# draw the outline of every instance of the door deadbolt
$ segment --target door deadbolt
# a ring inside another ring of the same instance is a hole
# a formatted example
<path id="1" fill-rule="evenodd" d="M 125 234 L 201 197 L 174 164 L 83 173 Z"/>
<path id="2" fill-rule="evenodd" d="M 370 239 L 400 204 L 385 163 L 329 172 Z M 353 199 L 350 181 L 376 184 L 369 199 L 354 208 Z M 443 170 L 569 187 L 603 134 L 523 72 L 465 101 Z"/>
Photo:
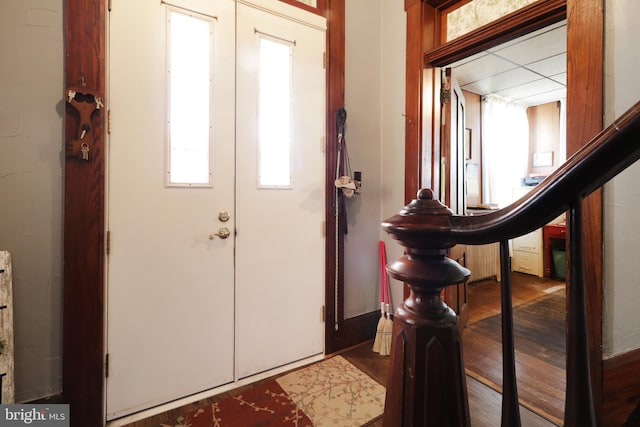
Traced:
<path id="1" fill-rule="evenodd" d="M 231 234 L 229 229 L 225 227 L 223 227 L 218 230 L 218 232 L 212 233 L 209 236 L 209 240 L 213 240 L 216 236 L 222 239 L 227 239 L 230 235 Z"/>
<path id="2" fill-rule="evenodd" d="M 222 222 L 227 222 L 230 218 L 230 216 L 228 212 L 226 211 L 221 211 L 218 216 L 219 220 Z"/>

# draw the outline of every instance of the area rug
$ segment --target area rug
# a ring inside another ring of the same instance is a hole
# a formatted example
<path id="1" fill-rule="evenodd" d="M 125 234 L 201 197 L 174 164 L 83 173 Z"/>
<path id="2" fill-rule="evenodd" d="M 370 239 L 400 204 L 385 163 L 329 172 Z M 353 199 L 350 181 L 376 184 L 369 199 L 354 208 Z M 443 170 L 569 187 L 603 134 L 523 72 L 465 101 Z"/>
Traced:
<path id="1" fill-rule="evenodd" d="M 325 426 L 352 427 L 362 426 L 381 416 L 384 408 L 385 388 L 340 356 L 336 356 L 269 381 L 217 402 L 207 405 L 178 418 L 176 424 L 160 424 L 164 427 L 321 427 Z"/>

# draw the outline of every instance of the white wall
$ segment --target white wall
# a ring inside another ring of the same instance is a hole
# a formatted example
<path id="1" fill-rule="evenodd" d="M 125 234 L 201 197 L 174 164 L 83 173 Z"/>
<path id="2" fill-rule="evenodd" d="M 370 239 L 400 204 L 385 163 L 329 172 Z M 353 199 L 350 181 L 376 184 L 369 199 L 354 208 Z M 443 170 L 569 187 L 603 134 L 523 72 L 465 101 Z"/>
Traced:
<path id="1" fill-rule="evenodd" d="M 640 251 L 640 228 L 637 224 L 640 213 L 640 163 L 636 163 L 617 177 L 606 186 L 604 192 L 604 250 L 605 254 L 604 271 L 604 353 L 605 357 L 611 357 L 640 347 L 640 276 L 637 271 L 637 264 Z M 615 119 L 640 100 L 640 83 L 637 77 L 640 61 L 638 50 L 640 43 L 640 35 L 636 29 L 637 23 L 640 19 L 640 3 L 636 0 L 606 0 L 605 65 L 605 124 L 609 125 Z"/>
<path id="2" fill-rule="evenodd" d="M 382 100 L 382 119 L 381 174 L 380 202 L 381 220 L 385 220 L 399 212 L 405 204 L 404 197 L 405 112 L 406 28 L 406 15 L 403 2 L 382 0 L 383 4 L 382 46 L 383 52 L 381 92 Z M 385 232 L 379 227 L 380 237 L 386 244 L 388 261 L 398 258 L 403 255 L 403 248 Z M 392 290 L 392 302 L 395 308 L 403 302 L 403 283 L 390 278 Z"/>
<path id="3" fill-rule="evenodd" d="M 379 280 L 378 241 L 387 236 L 381 229 L 381 221 L 399 211 L 403 205 L 404 176 L 404 101 L 405 39 L 405 15 L 403 2 L 383 0 L 346 0 L 346 44 L 345 107 L 347 111 L 346 140 L 352 171 L 362 171 L 363 189 L 362 194 L 347 201 L 348 233 L 345 237 L 345 317 L 350 318 L 379 308 Z M 392 259 L 401 253 L 394 244 L 387 248 L 387 258 Z"/>
<path id="4" fill-rule="evenodd" d="M 15 367 L 16 401 L 21 402 L 61 392 L 62 364 L 61 333 L 62 315 L 62 202 L 63 196 L 62 163 L 64 101 L 62 100 L 63 86 L 63 0 L 2 0 L 0 4 L 0 125 L 0 248 L 12 251 L 13 265 L 15 344 Z"/>

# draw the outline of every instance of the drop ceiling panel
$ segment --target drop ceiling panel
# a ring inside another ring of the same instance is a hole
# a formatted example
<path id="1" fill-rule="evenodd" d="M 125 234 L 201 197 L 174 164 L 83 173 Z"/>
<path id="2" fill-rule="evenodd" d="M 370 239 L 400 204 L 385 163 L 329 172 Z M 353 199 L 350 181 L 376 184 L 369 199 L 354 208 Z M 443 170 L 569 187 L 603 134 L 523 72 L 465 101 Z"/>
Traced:
<path id="1" fill-rule="evenodd" d="M 566 91 L 563 87 L 563 89 L 558 89 L 554 91 L 537 94 L 535 94 L 519 100 L 517 101 L 523 104 L 529 106 L 539 105 L 559 100 L 565 97 Z"/>
<path id="2" fill-rule="evenodd" d="M 508 47 L 494 51 L 495 54 L 499 56 L 515 63 L 525 65 L 535 62 L 566 52 L 566 34 L 565 27 L 561 27 L 547 32 Z"/>
<path id="3" fill-rule="evenodd" d="M 468 85 L 459 82 L 461 85 L 462 89 L 468 90 L 474 92 L 478 90 L 484 93 L 495 93 L 540 79 L 540 75 L 524 68 L 515 68 L 472 83 Z"/>
<path id="4" fill-rule="evenodd" d="M 484 79 L 517 67 L 516 65 L 490 54 L 485 54 L 485 55 L 474 60 L 454 68 L 454 73 L 458 82 L 461 86 Z"/>
<path id="5" fill-rule="evenodd" d="M 549 76 L 558 72 L 558 70 L 564 70 L 567 62 L 566 53 L 563 53 L 535 62 L 526 65 L 526 69 L 527 68 L 535 72 L 545 76 Z"/>
<path id="6" fill-rule="evenodd" d="M 545 78 L 513 87 L 496 93 L 499 96 L 513 100 L 519 100 L 533 95 L 549 93 L 558 90 L 565 89 L 562 85 L 549 79 Z"/>
<path id="7" fill-rule="evenodd" d="M 454 73 L 463 89 L 481 95 L 495 94 L 528 105 L 537 105 L 557 100 L 566 97 L 566 21 L 562 21 L 509 42 L 459 61 L 451 65 Z"/>

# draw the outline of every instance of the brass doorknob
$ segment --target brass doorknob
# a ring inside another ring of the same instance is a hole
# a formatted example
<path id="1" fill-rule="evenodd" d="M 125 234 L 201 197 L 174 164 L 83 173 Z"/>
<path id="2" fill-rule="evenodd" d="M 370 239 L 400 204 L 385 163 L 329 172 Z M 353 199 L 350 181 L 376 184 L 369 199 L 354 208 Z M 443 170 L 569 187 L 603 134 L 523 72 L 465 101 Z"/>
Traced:
<path id="1" fill-rule="evenodd" d="M 227 227 L 223 227 L 218 230 L 218 232 L 212 233 L 209 236 L 209 240 L 213 240 L 216 236 L 221 238 L 222 239 L 226 239 L 231 235 L 230 231 Z"/>

